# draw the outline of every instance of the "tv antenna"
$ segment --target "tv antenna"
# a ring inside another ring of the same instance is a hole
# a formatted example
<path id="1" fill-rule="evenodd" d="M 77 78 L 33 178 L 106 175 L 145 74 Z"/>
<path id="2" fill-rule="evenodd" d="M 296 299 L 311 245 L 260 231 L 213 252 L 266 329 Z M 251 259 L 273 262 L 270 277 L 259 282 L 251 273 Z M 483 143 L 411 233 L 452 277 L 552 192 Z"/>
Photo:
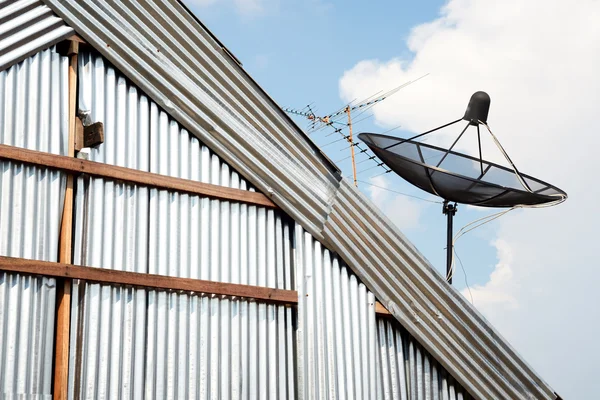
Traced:
<path id="1" fill-rule="evenodd" d="M 453 272 L 453 232 L 453 218 L 457 211 L 457 203 L 467 204 L 486 207 L 511 208 L 500 215 L 515 208 L 554 206 L 567 200 L 567 194 L 559 188 L 520 172 L 489 127 L 487 120 L 490 104 L 489 94 L 480 91 L 473 94 L 463 117 L 451 122 L 407 139 L 372 133 L 360 133 L 359 137 L 391 170 L 410 183 L 444 200 L 442 212 L 447 216 L 447 248 L 446 279 L 451 285 Z M 414 140 L 446 127 L 456 124 L 466 120 L 466 125 L 448 149 L 427 144 Z M 484 160 L 482 155 L 480 126 L 484 126 L 494 142 L 510 166 L 509 168 Z M 469 128 L 476 128 L 479 156 L 475 157 L 453 151 L 453 149 Z"/>
<path id="2" fill-rule="evenodd" d="M 356 117 L 362 114 L 371 108 L 394 94 L 403 88 L 427 76 L 428 73 L 416 79 L 407 82 L 385 93 L 378 92 L 357 104 L 347 104 L 333 113 L 323 116 L 318 116 L 314 111 L 311 105 L 307 105 L 304 109 L 283 108 L 284 111 L 290 114 L 307 118 L 310 122 L 308 132 L 310 134 L 328 127 L 333 128 L 335 133 L 339 133 L 342 137 L 342 140 L 346 140 L 349 144 L 353 175 L 353 184 L 358 188 L 355 147 L 359 150 L 359 153 L 367 153 L 368 148 L 362 148 L 359 142 L 355 142 L 353 136 L 353 112 L 360 111 Z M 380 167 L 384 168 L 386 174 L 392 170 L 385 168 L 385 164 L 376 160 L 374 156 L 370 156 L 365 160 L 371 160 L 377 164 L 373 168 Z M 348 127 L 348 135 L 343 134 L 344 127 Z"/>

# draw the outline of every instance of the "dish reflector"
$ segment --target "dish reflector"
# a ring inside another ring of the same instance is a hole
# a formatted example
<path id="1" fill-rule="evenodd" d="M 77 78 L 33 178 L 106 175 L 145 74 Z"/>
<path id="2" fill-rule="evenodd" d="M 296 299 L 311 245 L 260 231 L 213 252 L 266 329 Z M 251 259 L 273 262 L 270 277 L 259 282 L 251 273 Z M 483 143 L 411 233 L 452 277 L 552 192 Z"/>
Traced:
<path id="1" fill-rule="evenodd" d="M 503 166 L 467 155 L 416 141 L 372 133 L 361 133 L 359 137 L 390 169 L 412 184 L 432 194 L 453 202 L 489 207 L 512 207 L 518 205 L 537 205 L 556 201 L 561 196 L 566 196 L 565 192 L 547 183 L 522 173 L 521 177 L 533 192 L 526 191 L 514 171 Z"/>

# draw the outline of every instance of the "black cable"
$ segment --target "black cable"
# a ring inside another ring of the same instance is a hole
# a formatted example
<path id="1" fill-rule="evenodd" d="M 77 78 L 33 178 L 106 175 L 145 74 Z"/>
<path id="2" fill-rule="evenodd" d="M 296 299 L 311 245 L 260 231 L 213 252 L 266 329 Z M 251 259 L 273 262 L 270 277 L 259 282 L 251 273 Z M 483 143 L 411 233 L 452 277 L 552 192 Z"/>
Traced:
<path id="1" fill-rule="evenodd" d="M 471 300 L 471 304 L 474 305 L 474 301 L 472 295 L 470 287 L 467 280 L 467 275 L 462 262 L 456 250 L 456 246 L 452 246 L 454 247 L 453 250 L 461 266 L 462 272 L 463 270 L 465 280 L 465 284 L 467 287 Z"/>

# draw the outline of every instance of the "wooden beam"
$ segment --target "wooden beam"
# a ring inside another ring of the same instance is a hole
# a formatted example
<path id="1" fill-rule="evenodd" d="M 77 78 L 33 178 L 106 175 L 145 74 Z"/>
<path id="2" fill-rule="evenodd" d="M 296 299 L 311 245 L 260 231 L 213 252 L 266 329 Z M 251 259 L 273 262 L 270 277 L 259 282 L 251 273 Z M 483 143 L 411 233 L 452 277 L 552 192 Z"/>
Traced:
<path id="1" fill-rule="evenodd" d="M 210 184 L 152 173 L 90 161 L 30 150 L 0 144 L 0 159 L 6 159 L 46 167 L 58 169 L 75 174 L 83 173 L 88 175 L 163 189 L 232 201 L 245 203 L 272 208 L 278 208 L 265 194 Z"/>
<path id="2" fill-rule="evenodd" d="M 57 263 L 0 256 L 0 270 L 27 274 L 49 276 L 59 278 L 76 279 L 105 284 L 112 284 L 163 290 L 171 290 L 255 299 L 270 303 L 283 304 L 298 304 L 298 295 L 296 291 L 229 283 L 166 276 L 89 267 L 74 266 L 69 264 Z"/>
<path id="3" fill-rule="evenodd" d="M 71 280 L 57 280 L 57 286 L 55 336 L 54 389 L 54 399 L 67 400 L 68 384 L 69 339 L 70 325 L 71 291 Z M 70 41 L 68 44 L 67 55 L 70 59 L 68 73 L 69 107 L 68 112 L 69 130 L 67 159 L 74 157 L 75 151 L 77 88 L 77 73 L 79 45 L 79 41 Z M 74 176 L 70 174 L 67 178 L 64 200 L 59 241 L 59 262 L 66 264 L 72 264 L 73 203 L 74 199 Z"/>
<path id="4" fill-rule="evenodd" d="M 253 299 L 276 304 L 298 305 L 298 292 L 293 290 L 287 290 L 248 285 L 218 282 L 151 274 L 122 271 L 91 267 L 84 267 L 65 264 L 0 256 L 0 270 L 8 272 L 14 272 L 18 273 L 68 279 L 78 279 L 97 283 L 128 286 L 161 290 L 170 290 L 209 294 Z M 375 313 L 380 316 L 392 316 L 379 301 L 375 303 Z"/>

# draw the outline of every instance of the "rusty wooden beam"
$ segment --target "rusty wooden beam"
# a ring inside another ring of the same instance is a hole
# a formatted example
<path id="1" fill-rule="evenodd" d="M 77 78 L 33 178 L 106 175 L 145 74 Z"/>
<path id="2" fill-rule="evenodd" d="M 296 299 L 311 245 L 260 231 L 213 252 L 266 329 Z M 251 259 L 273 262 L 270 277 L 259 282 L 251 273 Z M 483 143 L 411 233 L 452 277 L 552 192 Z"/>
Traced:
<path id="1" fill-rule="evenodd" d="M 75 174 L 85 173 L 92 176 L 121 181 L 168 190 L 197 195 L 273 208 L 278 208 L 268 197 L 261 193 L 231 188 L 152 173 L 96 162 L 25 149 L 0 144 L 0 158 L 40 166 L 58 169 Z"/>

